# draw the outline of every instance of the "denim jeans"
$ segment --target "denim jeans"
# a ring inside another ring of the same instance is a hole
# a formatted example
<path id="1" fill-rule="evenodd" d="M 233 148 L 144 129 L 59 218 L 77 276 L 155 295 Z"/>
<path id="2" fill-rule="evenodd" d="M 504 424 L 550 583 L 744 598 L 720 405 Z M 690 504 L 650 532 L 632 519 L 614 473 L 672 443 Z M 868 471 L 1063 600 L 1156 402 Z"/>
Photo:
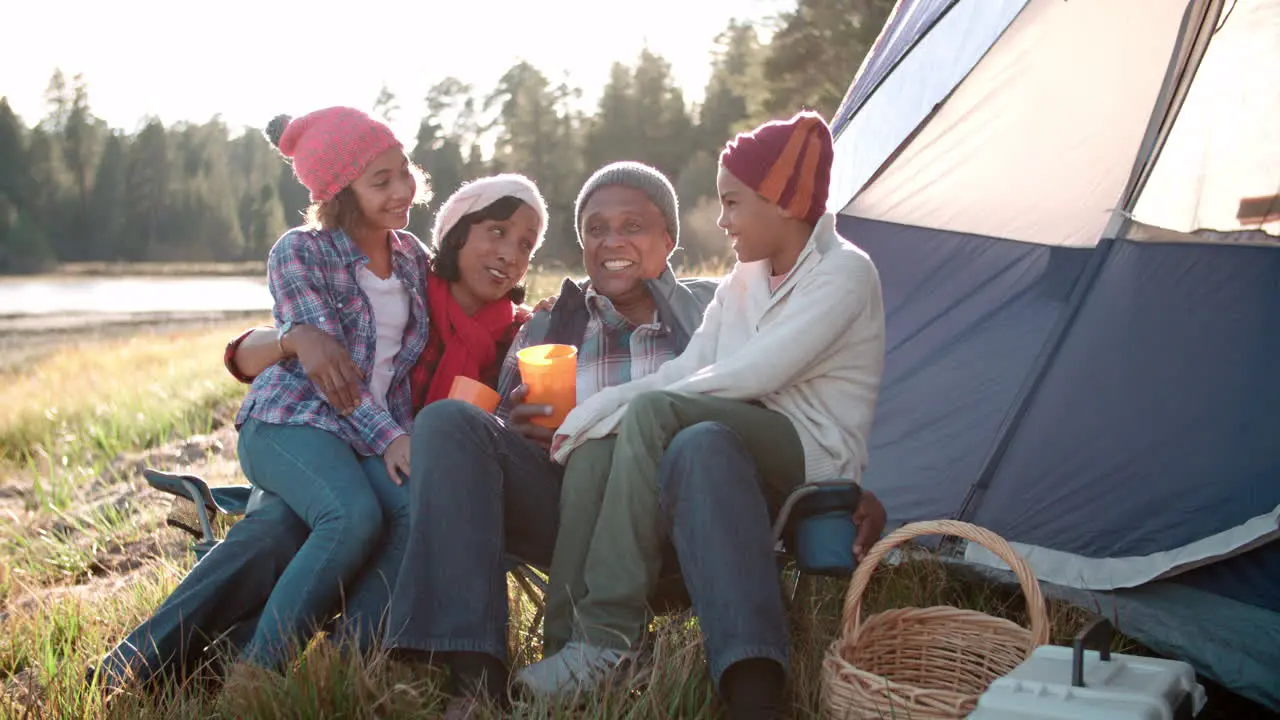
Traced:
<path id="1" fill-rule="evenodd" d="M 392 597 L 385 644 L 387 648 L 431 652 L 479 651 L 506 660 L 509 613 L 505 552 L 545 567 L 550 561 L 555 539 L 562 468 L 550 460 L 547 450 L 515 433 L 489 413 L 457 400 L 439 400 L 423 408 L 414 424 L 410 488 L 410 552 L 406 553 Z"/>
<path id="2" fill-rule="evenodd" d="M 394 581 L 394 574 L 403 557 L 408 527 L 405 488 L 392 482 L 381 457 L 361 457 L 336 435 L 313 427 L 268 424 L 251 419 L 240 430 L 239 455 L 244 472 L 253 484 L 280 497 L 311 529 L 310 535 L 279 578 L 264 607 L 255 634 L 243 651 L 244 661 L 279 670 L 329 615 L 345 605 L 354 610 L 363 608 L 371 623 L 380 619 L 376 607 Z M 386 543 L 373 565 L 365 567 L 380 543 Z M 351 628 L 369 638 L 369 631 L 356 622 Z"/>
<path id="3" fill-rule="evenodd" d="M 774 552 L 771 521 L 785 499 L 785 492 L 766 484 L 749 445 L 741 435 L 724 424 L 703 421 L 677 433 L 663 457 L 659 471 L 660 503 L 703 637 L 712 677 L 718 688 L 725 670 L 739 661 L 756 658 L 773 660 L 788 668 L 788 633 L 778 564 Z"/>
<path id="4" fill-rule="evenodd" d="M 214 641 L 223 638 L 234 652 L 254 634 L 260 612 L 281 574 L 309 535 L 307 525 L 278 497 L 255 489 L 246 515 L 233 525 L 221 542 L 197 562 L 159 608 L 99 661 L 100 682 L 112 687 L 120 687 L 128 679 L 144 684 L 155 678 L 174 675 L 180 679 L 210 658 L 207 650 Z"/>

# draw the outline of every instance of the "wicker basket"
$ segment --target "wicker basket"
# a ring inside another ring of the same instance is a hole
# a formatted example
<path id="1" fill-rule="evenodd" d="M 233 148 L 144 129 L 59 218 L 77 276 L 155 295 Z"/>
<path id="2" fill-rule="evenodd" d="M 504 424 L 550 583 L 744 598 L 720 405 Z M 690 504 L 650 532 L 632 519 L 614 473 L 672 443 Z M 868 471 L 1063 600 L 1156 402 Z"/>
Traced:
<path id="1" fill-rule="evenodd" d="M 965 522 L 943 520 L 909 524 L 887 535 L 874 546 L 853 575 L 844 606 L 842 632 L 827 649 L 823 663 L 823 701 L 826 717 L 839 719 L 892 718 L 919 720 L 950 720 L 967 717 L 991 682 L 1013 670 L 1038 646 L 1048 643 L 1049 626 L 1041 588 L 1026 563 L 1000 536 Z M 992 551 L 1014 570 L 1028 604 L 1031 629 L 980 612 L 947 607 L 893 609 L 862 618 L 862 599 L 874 570 L 888 552 L 908 539 L 928 535 L 953 535 L 975 542 Z"/>

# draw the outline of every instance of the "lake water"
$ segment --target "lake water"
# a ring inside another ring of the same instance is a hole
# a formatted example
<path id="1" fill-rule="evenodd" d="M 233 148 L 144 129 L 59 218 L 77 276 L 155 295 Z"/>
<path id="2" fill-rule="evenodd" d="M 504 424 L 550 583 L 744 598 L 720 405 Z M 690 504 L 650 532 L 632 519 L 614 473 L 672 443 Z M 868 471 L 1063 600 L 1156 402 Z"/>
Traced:
<path id="1" fill-rule="evenodd" d="M 0 316 L 75 313 L 134 313 L 264 311 L 271 309 L 272 300 L 264 278 L 207 276 L 195 277 L 45 277 L 0 277 Z"/>

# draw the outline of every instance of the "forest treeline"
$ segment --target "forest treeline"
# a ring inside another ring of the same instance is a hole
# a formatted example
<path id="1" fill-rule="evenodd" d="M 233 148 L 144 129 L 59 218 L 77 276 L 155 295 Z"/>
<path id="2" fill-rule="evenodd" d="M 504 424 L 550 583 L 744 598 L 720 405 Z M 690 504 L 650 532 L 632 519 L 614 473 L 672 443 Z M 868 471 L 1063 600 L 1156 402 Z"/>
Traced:
<path id="1" fill-rule="evenodd" d="M 385 87 L 370 106 L 374 114 L 421 113 L 416 138 L 408 139 L 412 156 L 430 175 L 434 198 L 428 208 L 414 212 L 410 229 L 426 241 L 436 207 L 465 180 L 500 171 L 520 171 L 537 181 L 547 199 L 553 219 L 540 260 L 580 264 L 571 224 L 573 200 L 582 181 L 597 167 L 619 158 L 648 162 L 666 173 L 676 186 L 682 209 L 684 250 L 677 263 L 698 263 L 723 257 L 724 241 L 714 226 L 716 153 L 734 132 L 808 107 L 830 118 L 893 4 L 891 0 L 798 0 L 795 8 L 774 19 L 772 38 L 764 44 L 754 24 L 732 20 L 716 39 L 709 82 L 701 103 L 687 102 L 665 59 L 645 49 L 631 64 L 615 63 L 593 113 L 579 110 L 581 90 L 555 81 L 529 63 L 514 64 L 492 88 L 477 88 L 450 77 L 432 87 L 425 98 L 398 97 Z M 133 131 L 110 127 L 93 113 L 90 85 L 82 75 L 68 77 L 55 69 L 47 88 L 47 116 L 23 120 L 0 97 L 0 274 L 42 271 L 73 261 L 169 261 L 198 262 L 261 260 L 282 231 L 299 223 L 307 194 L 259 131 L 233 133 L 220 119 L 164 125 L 158 119 L 143 119 Z"/>

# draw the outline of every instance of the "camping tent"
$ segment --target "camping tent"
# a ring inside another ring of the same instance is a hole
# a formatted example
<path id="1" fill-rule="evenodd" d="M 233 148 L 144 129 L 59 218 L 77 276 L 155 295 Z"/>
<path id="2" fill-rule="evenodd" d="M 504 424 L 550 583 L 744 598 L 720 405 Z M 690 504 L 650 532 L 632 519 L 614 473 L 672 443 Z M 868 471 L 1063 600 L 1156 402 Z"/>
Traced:
<path id="1" fill-rule="evenodd" d="M 837 148 L 830 204 L 845 235 L 870 253 L 882 274 L 889 338 L 865 484 L 882 497 L 894 523 L 954 517 L 990 528 L 1013 543 L 1049 588 L 1115 617 L 1120 627 L 1155 650 L 1191 661 L 1204 675 L 1280 710 L 1280 379 L 1280 88 L 1280 0 L 899 0 L 833 120 Z M 983 549 L 968 545 L 962 559 L 972 566 L 1002 567 Z"/>

